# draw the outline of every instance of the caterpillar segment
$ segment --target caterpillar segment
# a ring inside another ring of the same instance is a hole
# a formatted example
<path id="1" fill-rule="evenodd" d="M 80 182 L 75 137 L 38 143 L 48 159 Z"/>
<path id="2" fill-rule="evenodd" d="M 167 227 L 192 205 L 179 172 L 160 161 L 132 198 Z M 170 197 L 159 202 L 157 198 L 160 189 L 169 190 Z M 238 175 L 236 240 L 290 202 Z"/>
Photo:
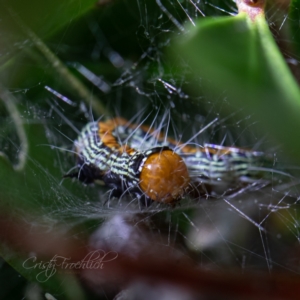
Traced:
<path id="1" fill-rule="evenodd" d="M 74 144 L 77 157 L 78 172 L 66 175 L 65 177 L 76 177 L 81 181 L 85 183 L 100 182 L 112 189 L 113 195 L 117 196 L 126 193 L 134 194 L 139 198 L 167 203 L 172 203 L 182 198 L 188 189 L 190 180 L 187 167 L 181 157 L 168 147 L 164 146 L 156 147 L 143 151 L 136 150 L 127 145 L 121 145 L 113 134 L 115 125 L 111 120 L 107 122 L 94 122 L 87 124 L 81 132 Z"/>
<path id="2" fill-rule="evenodd" d="M 152 128 L 133 124 L 122 118 L 115 118 L 110 120 L 89 123 L 84 127 L 74 144 L 77 155 L 78 172 L 66 175 L 66 177 L 76 177 L 84 183 L 100 182 L 112 189 L 113 195 L 121 195 L 125 193 L 133 194 L 140 198 L 167 203 L 173 203 L 181 198 L 187 193 L 196 192 L 197 195 L 204 195 L 224 194 L 224 192 L 239 188 L 244 184 L 248 184 L 260 177 L 256 168 L 263 163 L 264 153 L 235 147 L 227 147 L 211 144 L 206 144 L 202 147 L 194 147 L 178 142 L 174 139 L 166 138 L 163 134 Z"/>

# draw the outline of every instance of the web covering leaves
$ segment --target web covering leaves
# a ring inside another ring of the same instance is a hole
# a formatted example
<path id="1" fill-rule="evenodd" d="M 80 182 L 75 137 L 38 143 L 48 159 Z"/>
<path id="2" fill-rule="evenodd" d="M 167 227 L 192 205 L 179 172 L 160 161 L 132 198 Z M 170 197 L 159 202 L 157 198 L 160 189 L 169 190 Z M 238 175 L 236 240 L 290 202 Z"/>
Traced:
<path id="1" fill-rule="evenodd" d="M 227 114 L 229 103 L 226 98 L 226 91 L 213 99 L 193 89 L 194 84 L 201 85 L 201 78 L 190 79 L 188 62 L 180 61 L 176 64 L 165 55 L 175 40 L 188 33 L 185 25 L 205 16 L 232 15 L 237 13 L 233 1 L 157 1 L 138 1 L 133 6 L 131 2 L 98 3 L 100 8 L 92 10 L 81 19 L 70 23 L 69 27 L 47 39 L 47 45 L 86 86 L 91 95 L 96 93 L 110 114 L 103 116 L 92 110 L 91 99 L 77 99 L 72 90 L 56 72 L 34 46 L 21 45 L 17 51 L 10 45 L 6 46 L 13 66 L 3 67 L 3 83 L 15 95 L 18 113 L 22 119 L 28 144 L 25 168 L 17 173 L 7 161 L 1 160 L 1 185 L 4 210 L 11 211 L 10 203 L 18 207 L 17 212 L 39 216 L 39 221 L 50 231 L 59 224 L 78 235 L 90 236 L 89 242 L 90 248 L 109 247 L 120 253 L 138 253 L 150 244 L 162 245 L 192 259 L 195 264 L 211 270 L 224 269 L 229 266 L 246 272 L 252 270 L 299 272 L 295 254 L 299 241 L 299 220 L 297 167 L 293 167 L 277 145 L 272 145 L 263 129 L 259 128 L 253 115 L 241 120 L 235 108 L 231 107 L 232 114 Z M 267 152 L 266 178 L 268 185 L 263 181 L 254 181 L 250 187 L 242 188 L 227 196 L 220 196 L 215 199 L 204 197 L 186 197 L 174 208 L 161 203 L 154 203 L 147 208 L 141 206 L 138 200 L 129 195 L 118 198 L 110 197 L 110 193 L 105 187 L 94 185 L 85 186 L 76 180 L 62 179 L 75 165 L 73 143 L 82 127 L 89 121 L 120 115 L 137 124 L 147 124 L 182 142 L 190 140 L 196 145 L 212 144 L 234 146 Z M 1 148 L 13 165 L 18 162 L 18 152 L 24 150 L 7 109 L 2 106 Z M 280 32 L 284 26 L 285 14 L 273 15 L 274 7 L 270 7 L 271 18 L 280 24 Z M 65 98 L 49 93 L 44 86 L 61 93 Z M 199 130 L 217 118 L 215 122 L 198 136 Z M 33 228 L 36 224 L 29 216 L 27 221 Z M 21 33 L 19 42 L 25 43 L 26 37 Z M 92 284 L 94 292 L 100 292 Z"/>

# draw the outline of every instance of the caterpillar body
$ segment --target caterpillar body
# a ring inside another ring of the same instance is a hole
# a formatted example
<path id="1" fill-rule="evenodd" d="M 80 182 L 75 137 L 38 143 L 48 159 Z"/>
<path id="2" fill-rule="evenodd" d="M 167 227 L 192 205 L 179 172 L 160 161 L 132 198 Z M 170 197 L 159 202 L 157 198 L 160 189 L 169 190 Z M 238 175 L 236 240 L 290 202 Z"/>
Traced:
<path id="1" fill-rule="evenodd" d="M 258 178 L 257 168 L 262 164 L 263 152 L 254 151 L 232 147 L 227 147 L 211 144 L 206 144 L 202 147 L 194 147 L 180 143 L 170 138 L 166 139 L 164 135 L 146 126 L 140 126 L 133 124 L 122 118 L 115 118 L 111 120 L 87 123 L 74 143 L 78 166 L 78 172 L 66 175 L 66 177 L 76 177 L 84 183 L 91 183 L 97 181 L 101 181 L 112 190 L 113 195 L 121 195 L 125 193 L 133 194 L 139 198 L 167 203 L 172 203 L 180 199 L 186 194 L 195 189 L 199 190 L 199 186 L 204 187 L 205 193 L 210 194 L 218 190 L 222 193 L 233 187 L 239 186 L 243 183 L 248 183 Z"/>

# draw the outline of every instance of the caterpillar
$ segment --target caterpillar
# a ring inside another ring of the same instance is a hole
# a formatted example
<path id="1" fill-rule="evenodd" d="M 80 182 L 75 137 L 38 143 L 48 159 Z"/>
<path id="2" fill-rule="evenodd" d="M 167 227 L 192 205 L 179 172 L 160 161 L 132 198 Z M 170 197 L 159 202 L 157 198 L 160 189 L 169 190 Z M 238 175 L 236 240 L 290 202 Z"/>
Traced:
<path id="1" fill-rule="evenodd" d="M 118 117 L 106 121 L 90 122 L 82 130 L 74 144 L 77 161 L 78 171 L 74 173 L 65 175 L 65 177 L 76 177 L 86 184 L 99 181 L 111 189 L 113 195 L 118 196 L 128 193 L 151 202 L 156 201 L 166 203 L 174 203 L 190 192 L 201 189 L 207 194 L 222 193 L 238 187 L 244 183 L 252 182 L 258 178 L 258 170 L 264 156 L 263 152 L 255 151 L 233 147 L 227 147 L 211 144 L 206 144 L 201 147 L 193 147 L 182 143 L 170 138 L 165 138 L 164 134 L 144 125 L 132 124 L 125 119 Z"/>

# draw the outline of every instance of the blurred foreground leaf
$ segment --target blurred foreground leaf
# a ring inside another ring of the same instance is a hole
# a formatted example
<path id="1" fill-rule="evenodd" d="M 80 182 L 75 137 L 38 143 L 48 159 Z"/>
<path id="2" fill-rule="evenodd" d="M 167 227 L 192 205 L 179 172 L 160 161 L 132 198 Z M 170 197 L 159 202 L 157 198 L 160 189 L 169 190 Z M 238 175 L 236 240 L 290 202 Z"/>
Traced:
<path id="1" fill-rule="evenodd" d="M 49 36 L 60 29 L 72 20 L 79 18 L 96 5 L 96 0 L 90 0 L 81 1 L 77 0 L 69 0 L 63 1 L 55 0 L 50 2 L 46 1 L 32 0 L 28 1 L 12 0 L 1 4 L 2 27 L 8 21 L 10 25 L 9 17 L 10 18 L 8 11 L 17 14 L 30 29 L 42 36 Z"/>
<path id="2" fill-rule="evenodd" d="M 300 141 L 298 132 L 300 127 L 300 94 L 298 86 L 283 58 L 270 32 L 263 13 L 256 17 L 253 22 L 246 13 L 241 13 L 235 17 L 207 18 L 199 20 L 194 28 L 191 28 L 189 34 L 177 45 L 177 49 L 188 62 L 194 75 L 203 79 L 203 85 L 219 94 L 225 91 L 229 96 L 229 101 L 238 108 L 243 108 L 246 115 L 253 114 L 267 133 L 268 132 L 299 164 Z"/>

